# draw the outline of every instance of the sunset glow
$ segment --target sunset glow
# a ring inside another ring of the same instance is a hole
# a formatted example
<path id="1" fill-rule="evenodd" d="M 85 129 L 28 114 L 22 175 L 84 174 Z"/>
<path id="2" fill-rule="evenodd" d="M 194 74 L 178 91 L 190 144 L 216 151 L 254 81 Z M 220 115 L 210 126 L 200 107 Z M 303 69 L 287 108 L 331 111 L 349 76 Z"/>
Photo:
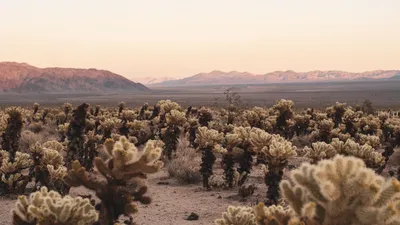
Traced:
<path id="1" fill-rule="evenodd" d="M 246 71 L 259 74 L 280 70 L 308 71 L 313 70 L 342 70 L 354 72 L 382 69 L 400 69 L 400 0 L 338 0 L 334 1 L 316 0 L 253 0 L 247 1 L 225 0 L 160 0 L 138 1 L 130 0 L 122 1 L 78 0 L 60 1 L 41 0 L 33 1 L 12 1 L 0 0 L 0 61 L 24 62 L 41 67 L 65 67 L 106 69 L 133 79 L 146 76 L 160 76 L 182 77 L 214 70 L 233 71 Z"/>

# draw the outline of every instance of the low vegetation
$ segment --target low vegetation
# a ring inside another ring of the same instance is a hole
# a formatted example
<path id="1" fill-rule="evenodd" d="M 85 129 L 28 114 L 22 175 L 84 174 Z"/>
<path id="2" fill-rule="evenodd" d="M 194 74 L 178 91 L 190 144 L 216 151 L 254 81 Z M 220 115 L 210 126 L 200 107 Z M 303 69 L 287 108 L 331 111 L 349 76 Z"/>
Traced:
<path id="1" fill-rule="evenodd" d="M 129 108 L 123 101 L 114 107 L 106 108 L 84 104 L 75 107 L 67 103 L 59 108 L 43 108 L 36 102 L 32 108 L 13 107 L 0 110 L 0 195 L 10 199 L 19 196 L 13 212 L 13 223 L 18 225 L 121 224 L 135 224 L 134 214 L 139 212 L 136 204 L 150 205 L 152 197 L 148 195 L 148 177 L 163 170 L 182 185 L 196 185 L 201 182 L 204 190 L 217 189 L 237 190 L 239 197 L 245 198 L 253 194 L 256 184 L 266 190 L 256 206 L 244 206 L 239 202 L 234 206 L 230 206 L 215 223 L 219 225 L 348 225 L 400 225 L 400 201 L 399 164 L 388 164 L 400 145 L 400 118 L 387 113 L 376 113 L 368 100 L 361 106 L 350 106 L 344 103 L 337 103 L 325 109 L 296 109 L 294 101 L 282 99 L 271 107 L 244 108 L 238 94 L 229 89 L 226 93 L 226 106 L 215 107 L 185 108 L 171 100 L 162 100 L 152 107 L 146 104 L 139 108 Z M 249 183 L 249 178 L 258 167 L 262 168 L 263 180 L 261 184 Z M 72 196 L 70 189 L 83 186 L 96 196 Z"/>

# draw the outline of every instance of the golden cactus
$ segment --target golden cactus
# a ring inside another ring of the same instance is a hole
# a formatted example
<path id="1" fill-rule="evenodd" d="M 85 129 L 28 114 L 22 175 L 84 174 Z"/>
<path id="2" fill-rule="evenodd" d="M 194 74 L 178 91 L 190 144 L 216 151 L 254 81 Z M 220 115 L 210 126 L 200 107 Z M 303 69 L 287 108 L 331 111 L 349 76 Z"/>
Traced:
<path id="1" fill-rule="evenodd" d="M 332 159 L 320 161 L 317 165 L 313 165 L 305 163 L 298 169 L 291 172 L 291 182 L 285 180 L 281 184 L 281 191 L 284 197 L 289 203 L 293 211 L 300 217 L 311 217 L 317 221 L 322 225 L 341 225 L 345 224 L 362 225 L 374 225 L 378 224 L 387 225 L 394 225 L 400 223 L 400 200 L 396 197 L 400 192 L 400 184 L 398 180 L 394 179 L 386 179 L 378 175 L 372 170 L 367 168 L 363 160 L 353 157 L 348 157 L 337 155 Z"/>
<path id="2" fill-rule="evenodd" d="M 54 191 L 48 191 L 47 187 L 42 187 L 39 192 L 30 193 L 29 199 L 25 196 L 20 196 L 13 211 L 13 223 L 16 225 L 48 225 L 52 224 L 75 225 L 91 225 L 96 223 L 99 217 L 97 212 L 94 207 L 90 202 L 89 199 L 84 199 L 80 197 L 76 197 L 74 198 L 68 195 L 63 197 L 58 193 Z"/>
<path id="3" fill-rule="evenodd" d="M 310 148 L 306 146 L 303 151 L 305 152 L 305 157 L 307 157 L 311 159 L 313 164 L 314 164 L 323 159 L 327 159 L 331 158 L 337 154 L 337 153 L 334 147 L 331 145 L 324 142 L 314 142 L 316 143 L 312 143 L 312 148 Z"/>
<path id="4" fill-rule="evenodd" d="M 256 220 L 256 218 L 251 207 L 241 207 L 229 206 L 227 210 L 227 212 L 222 213 L 222 218 L 215 221 L 215 225 L 257 225 Z"/>
<path id="5" fill-rule="evenodd" d="M 175 109 L 173 109 L 167 114 L 166 115 L 166 122 L 168 125 L 169 126 L 180 126 L 184 125 L 187 119 L 186 120 L 186 116 L 184 112 L 179 111 Z"/>
<path id="6" fill-rule="evenodd" d="M 254 212 L 257 222 L 258 225 L 286 225 L 291 224 L 289 225 L 294 225 L 296 224 L 291 221 L 294 221 L 293 216 L 294 218 L 294 213 L 292 210 L 284 208 L 281 206 L 275 206 L 275 205 L 267 207 L 262 203 L 260 203 L 255 207 L 253 208 Z"/>
<path id="7" fill-rule="evenodd" d="M 208 127 L 200 127 L 199 126 L 198 131 L 196 134 L 196 138 L 195 143 L 197 143 L 199 148 L 211 148 L 213 149 L 217 144 L 221 143 L 224 138 L 224 137 L 223 133 L 219 133 L 218 131 L 211 129 L 206 128 Z"/>
<path id="8" fill-rule="evenodd" d="M 99 203 L 100 213 L 99 225 L 106 225 L 115 223 L 119 216 L 123 214 L 129 217 L 138 210 L 134 202 L 138 201 L 144 204 L 149 204 L 152 200 L 145 195 L 147 191 L 147 187 L 142 183 L 146 178 L 146 174 L 155 173 L 164 165 L 159 159 L 162 151 L 156 142 L 147 142 L 143 151 L 138 151 L 134 144 L 130 143 L 123 135 L 118 142 L 113 144 L 113 148 L 109 152 L 108 160 L 103 160 L 97 157 L 94 161 L 95 167 L 107 181 L 102 181 L 95 179 L 89 178 L 84 168 L 76 160 L 72 165 L 72 170 L 68 171 L 68 175 L 64 178 L 66 182 L 73 187 L 83 186 L 96 192 L 97 197 L 102 201 Z"/>

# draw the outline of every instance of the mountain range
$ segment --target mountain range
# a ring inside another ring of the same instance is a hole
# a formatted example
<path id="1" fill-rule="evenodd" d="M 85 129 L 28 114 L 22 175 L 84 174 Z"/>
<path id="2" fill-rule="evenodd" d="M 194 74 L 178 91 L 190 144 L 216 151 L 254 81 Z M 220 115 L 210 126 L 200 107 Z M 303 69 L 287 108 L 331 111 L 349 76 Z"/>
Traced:
<path id="1" fill-rule="evenodd" d="M 38 68 L 25 63 L 7 62 L 0 62 L 0 92 L 38 93 L 99 93 L 122 92 L 143 92 L 151 90 L 142 84 L 134 82 L 120 75 L 105 70 L 89 69 L 63 68 L 56 67 L 50 68 Z"/>
<path id="2" fill-rule="evenodd" d="M 394 79 L 398 79 L 400 76 L 400 70 L 383 70 L 369 71 L 360 73 L 356 73 L 332 70 L 328 71 L 319 71 L 319 70 L 307 72 L 297 72 L 289 70 L 285 71 L 277 71 L 265 74 L 254 74 L 247 72 L 236 72 L 238 71 L 225 72 L 216 70 L 208 73 L 200 73 L 186 78 L 173 80 L 167 80 L 159 82 L 145 83 L 150 86 L 188 86 L 201 85 L 199 86 L 208 85 L 224 85 L 247 84 L 283 83 L 284 82 L 313 82 L 334 81 L 367 80 Z"/>

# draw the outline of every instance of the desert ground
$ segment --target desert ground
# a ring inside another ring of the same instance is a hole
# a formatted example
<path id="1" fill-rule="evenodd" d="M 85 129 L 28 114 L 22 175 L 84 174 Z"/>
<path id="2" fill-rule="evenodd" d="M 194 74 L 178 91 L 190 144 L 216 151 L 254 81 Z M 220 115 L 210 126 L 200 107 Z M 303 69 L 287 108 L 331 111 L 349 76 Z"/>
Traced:
<path id="1" fill-rule="evenodd" d="M 37 102 L 44 106 L 49 105 L 58 105 L 67 102 L 74 104 L 87 103 L 114 106 L 116 102 L 125 101 L 129 106 L 136 107 L 141 106 L 144 102 L 148 102 L 151 106 L 161 99 L 169 99 L 178 103 L 183 106 L 224 106 L 226 102 L 224 92 L 226 89 L 230 88 L 239 93 L 245 105 L 250 106 L 272 106 L 276 100 L 283 99 L 290 99 L 295 102 L 296 108 L 309 107 L 324 108 L 337 102 L 345 102 L 351 105 L 362 104 L 364 100 L 369 99 L 375 107 L 382 108 L 400 108 L 400 80 L 394 80 L 392 81 L 364 81 L 342 82 L 297 83 L 289 83 L 258 85 L 211 86 L 207 87 L 192 86 L 188 87 L 149 87 L 152 91 L 148 93 L 126 94 L 86 94 L 70 93 L 66 94 L 54 93 L 49 94 L 3 93 L 0 94 L 0 105 L 25 105 L 30 106 L 33 102 Z"/>
<path id="2" fill-rule="evenodd" d="M 152 197 L 152 203 L 147 206 L 143 206 L 139 205 L 139 212 L 134 216 L 135 222 L 139 225 L 153 225 L 157 224 L 162 225 L 210 225 L 214 224 L 214 219 L 221 218 L 222 212 L 226 211 L 227 207 L 231 205 L 240 206 L 254 206 L 259 201 L 265 200 L 266 187 L 263 180 L 263 174 L 260 167 L 256 167 L 252 172 L 247 183 L 256 185 L 257 189 L 253 195 L 245 199 L 239 198 L 237 188 L 226 190 L 219 188 L 209 191 L 205 191 L 200 184 L 183 185 L 175 179 L 170 177 L 165 169 L 155 174 L 149 176 L 149 190 L 148 194 Z M 11 199 L 2 197 L 0 200 L 0 225 L 8 225 L 12 224 L 12 214 L 10 209 L 14 207 L 16 201 Z M 400 149 L 397 148 L 389 163 L 387 169 L 394 168 L 400 164 Z M 83 194 L 92 194 L 83 188 L 74 188 L 70 190 L 72 196 Z M 306 161 L 304 158 L 299 157 L 291 161 L 290 165 L 297 166 Z M 217 178 L 221 177 L 223 172 L 216 162 L 215 170 Z M 199 220 L 186 220 L 191 213 L 195 213 L 199 216 Z M 284 178 L 288 177 L 290 171 L 286 169 Z"/>

